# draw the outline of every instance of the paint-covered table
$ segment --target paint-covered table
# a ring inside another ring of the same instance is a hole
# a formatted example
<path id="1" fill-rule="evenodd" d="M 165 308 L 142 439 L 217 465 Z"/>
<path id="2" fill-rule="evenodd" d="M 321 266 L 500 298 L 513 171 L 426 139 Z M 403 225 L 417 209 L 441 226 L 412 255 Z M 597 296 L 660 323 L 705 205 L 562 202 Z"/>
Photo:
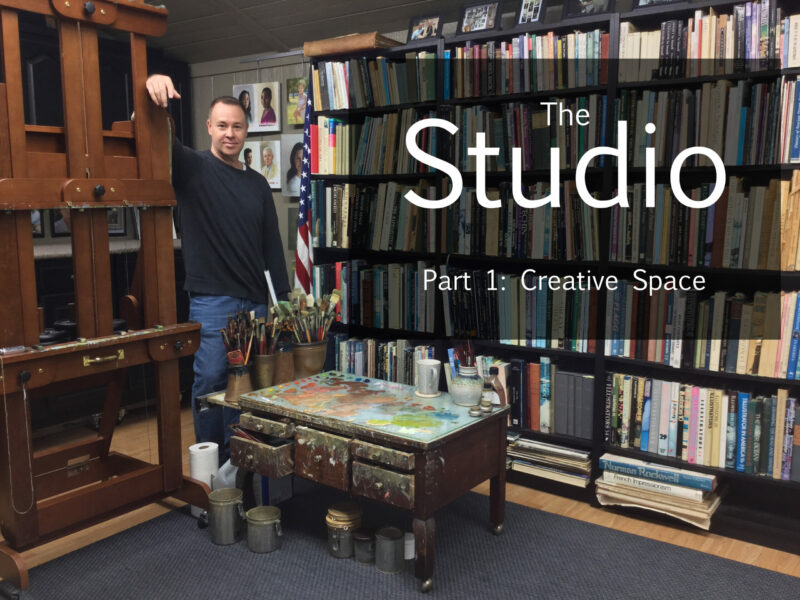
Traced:
<path id="1" fill-rule="evenodd" d="M 231 459 L 235 465 L 273 478 L 292 473 L 354 494 L 412 511 L 416 550 L 416 574 L 424 591 L 431 589 L 434 553 L 434 512 L 485 480 L 490 479 L 490 517 L 496 533 L 501 533 L 504 515 L 507 405 L 481 417 L 469 417 L 467 408 L 455 405 L 446 392 L 435 398 L 417 397 L 412 386 L 336 372 L 327 373 L 245 394 L 239 399 L 243 413 L 239 423 L 252 439 L 235 436 L 231 441 Z"/>

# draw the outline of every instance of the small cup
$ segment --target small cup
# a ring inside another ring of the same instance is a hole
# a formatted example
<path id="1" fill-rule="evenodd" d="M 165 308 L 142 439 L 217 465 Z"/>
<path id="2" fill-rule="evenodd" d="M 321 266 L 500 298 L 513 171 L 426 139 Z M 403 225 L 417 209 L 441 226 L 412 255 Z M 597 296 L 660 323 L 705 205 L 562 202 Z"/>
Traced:
<path id="1" fill-rule="evenodd" d="M 439 360 L 427 358 L 417 360 L 416 364 L 417 374 L 417 380 L 416 391 L 417 395 L 424 397 L 437 397 L 440 393 L 438 389 L 441 364 Z"/>

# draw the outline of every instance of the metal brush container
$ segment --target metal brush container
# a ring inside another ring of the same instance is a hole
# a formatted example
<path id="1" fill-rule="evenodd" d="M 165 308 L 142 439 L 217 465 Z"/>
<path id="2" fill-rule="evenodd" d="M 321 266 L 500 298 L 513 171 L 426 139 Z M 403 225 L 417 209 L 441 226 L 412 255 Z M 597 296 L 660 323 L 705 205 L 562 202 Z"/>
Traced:
<path id="1" fill-rule="evenodd" d="M 353 532 L 361 527 L 362 510 L 359 506 L 351 502 L 343 502 L 330 507 L 325 521 L 328 527 L 328 548 L 331 555 L 338 558 L 348 558 L 353 556 L 354 550 Z"/>
<path id="2" fill-rule="evenodd" d="M 247 543 L 250 550 L 256 553 L 267 553 L 278 549 L 281 545 L 282 530 L 280 521 L 281 513 L 280 509 L 274 506 L 258 506 L 246 512 L 247 524 Z"/>

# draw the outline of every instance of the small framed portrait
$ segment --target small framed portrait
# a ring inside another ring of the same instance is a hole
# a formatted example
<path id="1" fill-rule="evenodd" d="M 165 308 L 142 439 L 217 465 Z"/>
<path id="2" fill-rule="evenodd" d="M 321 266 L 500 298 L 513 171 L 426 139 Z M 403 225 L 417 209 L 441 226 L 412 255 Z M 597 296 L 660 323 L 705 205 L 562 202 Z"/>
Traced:
<path id="1" fill-rule="evenodd" d="M 635 0 L 633 5 L 637 8 L 655 5 L 673 3 L 679 0 Z"/>
<path id="2" fill-rule="evenodd" d="M 458 23 L 458 34 L 477 32 L 499 29 L 502 10 L 502 2 L 500 1 L 467 4 L 463 6 L 461 17 Z"/>
<path id="3" fill-rule="evenodd" d="M 280 141 L 276 140 L 262 140 L 260 143 L 260 172 L 267 180 L 272 189 L 281 189 L 281 172 Z"/>
<path id="4" fill-rule="evenodd" d="M 525 24 L 538 22 L 542 19 L 544 8 L 544 0 L 520 0 L 520 5 L 516 21 L 517 25 L 525 25 Z"/>
<path id="5" fill-rule="evenodd" d="M 70 208 L 49 209 L 50 233 L 52 237 L 65 237 L 71 235 L 70 220 Z"/>
<path id="6" fill-rule="evenodd" d="M 298 198 L 300 195 L 300 185 L 303 162 L 303 134 L 285 134 L 281 136 L 281 144 L 283 171 L 281 184 L 281 193 L 288 198 Z"/>
<path id="7" fill-rule="evenodd" d="M 250 132 L 279 132 L 281 125 L 281 109 L 280 82 L 269 82 L 267 83 L 253 84 L 254 88 L 253 109 L 253 122 L 249 129 Z"/>
<path id="8" fill-rule="evenodd" d="M 248 141 L 245 142 L 241 153 L 239 157 L 239 160 L 249 167 L 258 172 L 261 170 L 261 149 L 259 141 Z"/>
<path id="9" fill-rule="evenodd" d="M 244 110 L 247 117 L 249 130 L 253 128 L 254 100 L 255 92 L 253 84 L 242 84 L 240 85 L 234 85 L 232 95 L 238 99 Z"/>
<path id="10" fill-rule="evenodd" d="M 408 42 L 430 38 L 440 37 L 441 33 L 442 23 L 441 15 L 427 15 L 429 16 L 417 17 L 412 18 L 409 25 L 407 40 Z"/>
<path id="11" fill-rule="evenodd" d="M 564 4 L 565 18 L 570 17 L 576 17 L 594 15 L 607 13 L 613 10 L 614 4 L 614 0 L 567 0 Z"/>
<path id="12" fill-rule="evenodd" d="M 43 224 L 44 218 L 44 212 L 39 210 L 31 210 L 31 220 L 32 234 L 34 238 L 40 238 L 44 237 L 44 228 Z"/>
<path id="13" fill-rule="evenodd" d="M 304 122 L 306 106 L 308 99 L 308 80 L 304 77 L 287 79 L 286 85 L 287 89 L 287 125 L 297 125 L 303 126 Z"/>
<path id="14" fill-rule="evenodd" d="M 110 236 L 124 236 L 126 233 L 125 207 L 111 207 L 107 209 L 108 231 Z"/>

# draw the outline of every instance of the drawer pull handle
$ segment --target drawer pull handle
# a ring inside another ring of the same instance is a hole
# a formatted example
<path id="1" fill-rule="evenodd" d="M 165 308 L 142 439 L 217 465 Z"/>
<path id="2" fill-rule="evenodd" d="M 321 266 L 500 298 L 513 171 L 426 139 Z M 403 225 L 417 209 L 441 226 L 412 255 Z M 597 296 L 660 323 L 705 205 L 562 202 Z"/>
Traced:
<path id="1" fill-rule="evenodd" d="M 83 356 L 83 366 L 86 367 L 93 365 L 116 361 L 125 359 L 124 349 L 118 349 L 116 354 L 102 357 L 96 357 L 92 358 L 88 356 Z"/>
<path id="2" fill-rule="evenodd" d="M 318 455 L 314 456 L 314 462 L 315 462 L 319 463 L 322 459 L 322 457 L 321 455 Z"/>
<path id="3" fill-rule="evenodd" d="M 383 489 L 384 485 L 383 482 L 377 482 L 376 484 L 376 488 L 379 490 Z"/>
<path id="4" fill-rule="evenodd" d="M 252 461 L 254 457 L 252 454 L 247 454 L 245 457 L 246 462 L 252 462 Z"/>
<path id="5" fill-rule="evenodd" d="M 258 431 L 262 431 L 264 427 L 262 423 L 258 423 L 256 426 L 256 430 Z"/>

